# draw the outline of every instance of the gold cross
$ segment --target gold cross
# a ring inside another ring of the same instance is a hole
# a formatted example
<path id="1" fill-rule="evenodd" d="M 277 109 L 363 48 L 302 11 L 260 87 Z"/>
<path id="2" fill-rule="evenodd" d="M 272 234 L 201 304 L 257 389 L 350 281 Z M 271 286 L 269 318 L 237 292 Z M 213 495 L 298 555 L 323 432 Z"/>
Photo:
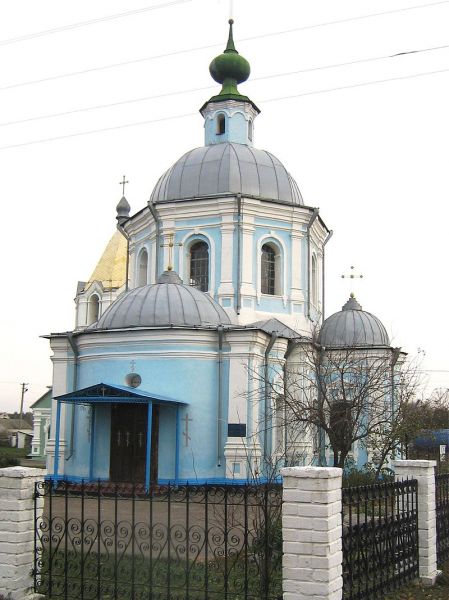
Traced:
<path id="1" fill-rule="evenodd" d="M 160 244 L 160 247 L 168 247 L 168 263 L 167 270 L 172 272 L 173 268 L 173 263 L 172 265 L 173 257 L 173 248 L 175 245 L 180 246 L 184 245 L 181 243 L 174 244 L 174 235 L 175 234 L 171 233 L 169 234 L 168 235 L 168 241 L 169 242 Z"/>

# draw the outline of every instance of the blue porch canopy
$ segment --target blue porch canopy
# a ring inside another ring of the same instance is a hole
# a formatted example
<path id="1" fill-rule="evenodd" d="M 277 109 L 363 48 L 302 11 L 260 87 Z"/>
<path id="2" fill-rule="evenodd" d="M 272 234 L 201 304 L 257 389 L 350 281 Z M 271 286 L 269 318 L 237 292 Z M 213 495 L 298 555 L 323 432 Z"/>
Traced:
<path id="1" fill-rule="evenodd" d="M 152 402 L 158 404 L 186 404 L 186 402 L 172 399 L 167 397 L 126 386 L 114 385 L 103 383 L 98 384 L 62 395 L 54 398 L 59 402 L 70 403 L 130 403 L 145 403 Z"/>
<path id="2" fill-rule="evenodd" d="M 92 423 L 92 439 L 95 434 L 95 405 L 108 403 L 141 404 L 148 404 L 147 443 L 147 449 L 145 479 L 146 490 L 149 490 L 150 478 L 150 459 L 153 404 L 176 406 L 176 432 L 175 482 L 179 476 L 179 450 L 180 446 L 179 439 L 180 426 L 179 413 L 179 406 L 187 404 L 186 402 L 173 399 L 127 386 L 113 385 L 105 383 L 99 383 L 92 386 L 55 397 L 57 404 L 55 440 L 54 478 L 58 480 L 61 409 L 61 403 L 70 403 L 76 405 L 92 404 L 94 412 Z M 93 444 L 91 444 L 90 471 L 92 471 L 93 459 Z"/>

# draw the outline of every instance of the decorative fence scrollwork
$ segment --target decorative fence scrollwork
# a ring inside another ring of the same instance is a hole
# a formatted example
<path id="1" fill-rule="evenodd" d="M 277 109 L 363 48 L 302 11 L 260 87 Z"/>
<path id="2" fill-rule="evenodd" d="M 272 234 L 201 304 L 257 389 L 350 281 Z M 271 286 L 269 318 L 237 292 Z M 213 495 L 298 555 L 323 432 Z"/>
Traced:
<path id="1" fill-rule="evenodd" d="M 343 489 L 342 494 L 343 516 L 343 599 L 348 600 L 377 600 L 387 593 L 399 588 L 402 584 L 418 577 L 418 523 L 417 484 L 416 480 L 406 480 L 401 482 L 379 484 Z"/>
<path id="2" fill-rule="evenodd" d="M 439 474 L 435 476 L 436 492 L 436 514 L 437 536 L 437 560 L 439 565 L 449 558 L 449 474 Z"/>
<path id="3" fill-rule="evenodd" d="M 234 486 L 165 486 L 152 489 L 147 495 L 141 486 L 101 484 L 72 484 L 68 482 L 44 482 L 36 485 L 36 499 L 44 498 L 44 513 L 35 523 L 35 591 L 53 598 L 68 600 L 170 600 L 254 600 L 277 600 L 282 597 L 281 567 L 282 553 L 281 524 L 282 493 L 280 485 Z"/>

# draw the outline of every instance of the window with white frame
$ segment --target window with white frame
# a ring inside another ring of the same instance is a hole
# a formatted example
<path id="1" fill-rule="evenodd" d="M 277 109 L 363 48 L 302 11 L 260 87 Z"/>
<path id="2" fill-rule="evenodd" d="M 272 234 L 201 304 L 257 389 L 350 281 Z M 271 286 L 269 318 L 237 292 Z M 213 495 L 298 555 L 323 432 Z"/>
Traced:
<path id="1" fill-rule="evenodd" d="M 248 122 L 248 139 L 251 141 L 253 141 L 253 121 L 251 118 Z"/>
<path id="2" fill-rule="evenodd" d="M 269 295 L 281 295 L 281 270 L 282 266 L 281 261 L 281 254 L 279 248 L 274 243 L 270 242 L 262 245 L 260 258 L 261 262 L 261 293 Z"/>
<path id="3" fill-rule="evenodd" d="M 216 131 L 217 135 L 222 135 L 225 133 L 226 129 L 226 119 L 224 114 L 220 113 L 217 117 L 216 122 Z"/>
<path id="4" fill-rule="evenodd" d="M 88 302 L 87 319 L 87 325 L 90 325 L 98 321 L 99 315 L 99 298 L 97 294 L 92 294 L 89 298 Z"/>
<path id="5" fill-rule="evenodd" d="M 209 287 L 209 247 L 207 243 L 203 241 L 195 241 L 190 247 L 189 255 L 190 261 L 190 271 L 189 275 L 190 285 L 191 285 L 204 292 L 208 291 Z"/>
<path id="6" fill-rule="evenodd" d="M 148 252 L 145 248 L 140 251 L 138 262 L 138 272 L 137 285 L 138 287 L 147 285 L 148 281 Z"/>
<path id="7" fill-rule="evenodd" d="M 318 306 L 318 265 L 317 258 L 315 254 L 312 255 L 311 276 L 311 300 L 312 304 L 316 307 Z"/>

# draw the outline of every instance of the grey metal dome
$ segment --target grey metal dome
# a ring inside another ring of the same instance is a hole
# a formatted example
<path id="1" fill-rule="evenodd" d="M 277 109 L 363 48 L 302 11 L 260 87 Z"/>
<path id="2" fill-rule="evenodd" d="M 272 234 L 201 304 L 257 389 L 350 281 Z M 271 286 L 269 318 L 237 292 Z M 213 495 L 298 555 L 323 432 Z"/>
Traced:
<path id="1" fill-rule="evenodd" d="M 156 203 L 191 198 L 205 197 L 229 193 L 246 195 L 303 205 L 302 197 L 296 183 L 279 160 L 267 151 L 260 150 L 241 144 L 227 142 L 193 149 L 185 154 L 169 169 L 161 176 L 152 193 L 151 201 Z"/>
<path id="2" fill-rule="evenodd" d="M 114 329 L 138 327 L 180 326 L 184 327 L 195 326 L 216 326 L 220 324 L 230 324 L 229 318 L 221 306 L 208 295 L 191 286 L 183 285 L 182 280 L 174 271 L 167 271 L 158 278 L 158 283 L 136 288 L 122 294 L 104 313 L 97 322 L 90 326 L 89 330 Z"/>
<path id="3" fill-rule="evenodd" d="M 323 324 L 320 331 L 318 340 L 321 345 L 327 347 L 353 347 L 364 346 L 369 347 L 386 346 L 390 345 L 389 338 L 385 328 L 381 321 L 375 316 L 368 312 L 362 310 L 361 306 L 352 295 L 339 312 L 335 313 L 326 319 Z"/>

